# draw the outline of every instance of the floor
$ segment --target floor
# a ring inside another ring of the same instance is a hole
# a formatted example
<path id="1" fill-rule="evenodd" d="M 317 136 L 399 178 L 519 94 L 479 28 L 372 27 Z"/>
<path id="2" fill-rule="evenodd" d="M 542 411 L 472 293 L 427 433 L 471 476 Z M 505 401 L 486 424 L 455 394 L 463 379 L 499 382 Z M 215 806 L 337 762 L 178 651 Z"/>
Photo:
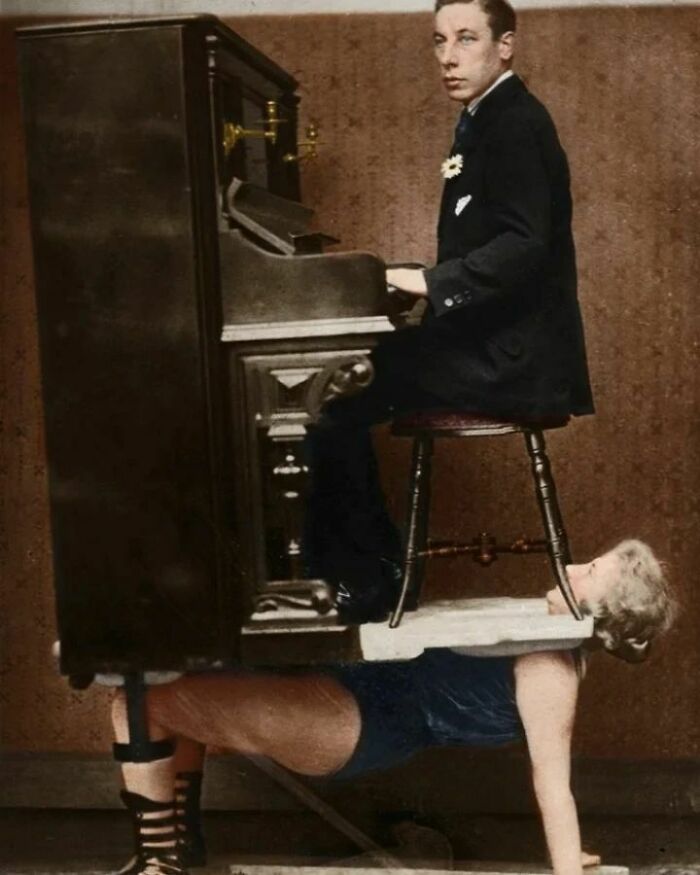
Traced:
<path id="1" fill-rule="evenodd" d="M 0 810 L 0 875 L 102 875 L 118 870 L 128 857 L 131 840 L 130 826 L 121 812 L 97 811 L 6 810 Z M 356 865 L 375 865 L 365 857 L 357 859 L 357 849 L 311 813 L 297 812 L 236 813 L 210 812 L 204 816 L 211 864 L 194 875 L 228 875 L 229 867 L 237 863 L 320 864 L 343 860 Z M 586 849 L 600 853 L 605 864 L 629 866 L 634 875 L 700 875 L 700 816 L 684 818 L 584 818 L 582 826 Z M 502 817 L 470 816 L 430 824 L 448 837 L 454 851 L 455 869 L 473 868 L 472 861 L 514 861 L 525 864 L 541 863 L 545 857 L 539 826 L 535 818 L 523 816 Z M 396 848 L 395 816 L 373 817 L 371 822 L 356 823 L 385 848 Z M 404 845 L 396 853 L 414 866 L 417 846 L 433 856 L 421 864 L 446 869 L 446 859 L 438 859 L 446 844 L 416 841 L 412 848 L 404 841 Z"/>

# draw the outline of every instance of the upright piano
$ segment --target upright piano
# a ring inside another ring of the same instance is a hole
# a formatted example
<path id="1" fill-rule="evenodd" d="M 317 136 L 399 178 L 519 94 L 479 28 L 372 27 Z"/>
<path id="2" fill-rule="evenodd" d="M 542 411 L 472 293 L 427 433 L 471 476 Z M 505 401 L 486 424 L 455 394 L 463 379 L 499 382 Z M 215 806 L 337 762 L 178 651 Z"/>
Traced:
<path id="1" fill-rule="evenodd" d="M 299 559 L 299 516 L 304 474 L 301 441 L 319 402 L 325 377 L 338 363 L 363 377 L 362 357 L 392 324 L 385 314 L 384 264 L 370 253 L 323 253 L 326 236 L 314 230 L 312 212 L 299 202 L 296 80 L 211 15 L 118 20 L 26 28 L 19 33 L 48 460 L 56 595 L 62 671 L 69 676 L 195 669 L 241 659 L 279 663 L 337 656 L 353 648 L 352 634 L 338 624 L 322 582 L 304 580 Z"/>

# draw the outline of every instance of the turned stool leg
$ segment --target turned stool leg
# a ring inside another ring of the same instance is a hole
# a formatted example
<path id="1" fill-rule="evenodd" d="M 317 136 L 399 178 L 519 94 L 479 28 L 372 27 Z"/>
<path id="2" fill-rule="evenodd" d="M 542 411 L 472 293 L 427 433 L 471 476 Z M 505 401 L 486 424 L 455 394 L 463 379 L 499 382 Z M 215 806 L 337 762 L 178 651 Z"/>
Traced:
<path id="1" fill-rule="evenodd" d="M 413 456 L 410 483 L 409 505 L 407 515 L 405 560 L 401 592 L 389 624 L 390 628 L 395 628 L 400 624 L 408 595 L 418 598 L 425 571 L 425 557 L 420 554 L 425 550 L 427 542 L 430 498 L 431 464 L 433 448 L 433 438 L 428 435 L 415 437 L 413 448 Z"/>
<path id="2" fill-rule="evenodd" d="M 582 619 L 582 615 L 566 575 L 565 566 L 571 562 L 567 536 L 564 527 L 558 503 L 555 485 L 546 451 L 544 436 L 540 430 L 524 430 L 524 435 L 528 453 L 530 458 L 538 503 L 542 517 L 548 548 L 549 557 L 558 586 L 569 608 L 576 619 Z"/>

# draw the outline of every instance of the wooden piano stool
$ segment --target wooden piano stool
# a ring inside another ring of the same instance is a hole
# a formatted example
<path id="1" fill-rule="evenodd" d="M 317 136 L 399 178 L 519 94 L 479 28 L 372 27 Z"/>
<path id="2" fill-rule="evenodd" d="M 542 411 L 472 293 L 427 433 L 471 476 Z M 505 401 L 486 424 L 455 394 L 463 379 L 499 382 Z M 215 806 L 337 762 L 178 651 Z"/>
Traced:
<path id="1" fill-rule="evenodd" d="M 574 617 L 581 620 L 581 614 L 567 579 L 565 567 L 571 561 L 567 537 L 558 502 L 555 484 L 545 447 L 544 430 L 565 427 L 569 417 L 550 418 L 537 421 L 497 419 L 459 411 L 420 411 L 393 420 L 392 434 L 413 438 L 413 454 L 409 490 L 404 571 L 401 592 L 390 622 L 391 629 L 397 627 L 407 606 L 416 606 L 424 576 L 426 560 L 433 557 L 476 553 L 476 560 L 488 565 L 498 552 L 510 552 L 521 555 L 547 551 L 555 579 Z M 545 540 L 524 542 L 501 548 L 492 542 L 480 543 L 478 539 L 470 544 L 452 544 L 440 547 L 431 547 L 428 537 L 432 453 L 435 438 L 466 438 L 503 435 L 522 433 L 530 460 L 536 495 L 545 534 Z"/>

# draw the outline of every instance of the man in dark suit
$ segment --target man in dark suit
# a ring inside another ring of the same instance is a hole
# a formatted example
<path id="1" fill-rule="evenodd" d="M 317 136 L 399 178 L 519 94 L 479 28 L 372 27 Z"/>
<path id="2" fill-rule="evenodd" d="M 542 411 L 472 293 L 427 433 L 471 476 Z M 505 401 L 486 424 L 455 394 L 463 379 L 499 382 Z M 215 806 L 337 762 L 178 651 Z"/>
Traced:
<path id="1" fill-rule="evenodd" d="M 309 441 L 313 473 L 306 533 L 309 570 L 336 584 L 340 614 L 354 623 L 383 618 L 391 606 L 398 577 L 399 538 L 383 507 L 368 431 L 369 425 L 388 419 L 401 411 L 430 408 L 455 408 L 501 416 L 536 419 L 554 415 L 579 415 L 593 412 L 577 293 L 568 164 L 549 113 L 511 70 L 515 38 L 515 13 L 506 0 L 437 0 L 433 43 L 448 97 L 464 105 L 451 153 L 442 166 L 445 185 L 439 217 L 437 265 L 425 270 L 398 268 L 387 271 L 387 283 L 412 295 L 429 299 L 423 324 L 388 337 L 374 352 L 375 380 L 365 393 L 328 404 Z"/>

